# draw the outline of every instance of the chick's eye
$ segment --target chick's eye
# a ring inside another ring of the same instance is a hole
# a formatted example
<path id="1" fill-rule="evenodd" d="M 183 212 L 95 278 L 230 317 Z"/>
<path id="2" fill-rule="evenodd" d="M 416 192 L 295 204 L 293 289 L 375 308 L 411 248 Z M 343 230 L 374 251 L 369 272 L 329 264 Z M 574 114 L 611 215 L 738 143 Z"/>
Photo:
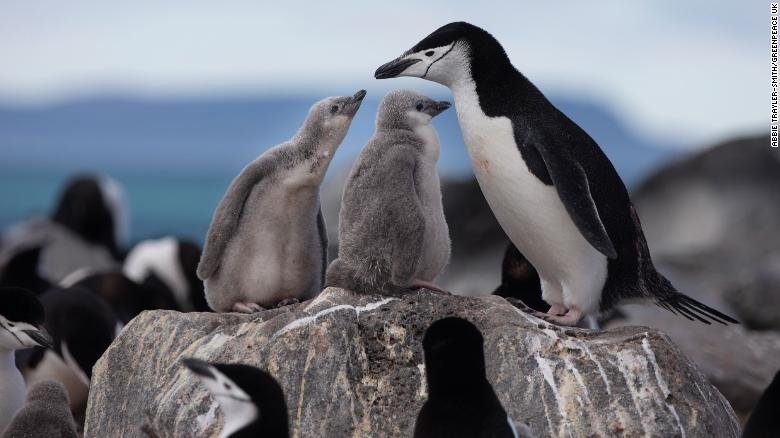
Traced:
<path id="1" fill-rule="evenodd" d="M 422 111 L 424 107 L 425 106 L 421 103 L 418 103 L 416 106 L 416 110 L 418 111 Z"/>
<path id="2" fill-rule="evenodd" d="M 435 52 L 432 50 L 425 52 L 425 54 L 428 58 L 429 57 L 433 56 Z"/>
<path id="3" fill-rule="evenodd" d="M 8 327 L 14 327 L 15 325 L 14 323 L 8 322 Z"/>
<path id="4" fill-rule="evenodd" d="M 336 105 L 333 105 L 330 109 L 331 113 L 336 113 L 339 109 L 340 108 Z"/>
<path id="5" fill-rule="evenodd" d="M 225 389 L 229 389 L 227 390 L 231 389 L 231 388 L 230 384 L 226 383 L 223 384 L 223 385 Z"/>

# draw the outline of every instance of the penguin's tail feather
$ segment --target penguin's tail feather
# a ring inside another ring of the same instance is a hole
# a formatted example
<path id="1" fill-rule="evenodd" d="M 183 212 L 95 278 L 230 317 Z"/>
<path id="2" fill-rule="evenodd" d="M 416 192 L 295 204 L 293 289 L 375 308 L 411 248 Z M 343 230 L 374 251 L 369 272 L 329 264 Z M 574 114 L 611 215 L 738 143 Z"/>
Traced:
<path id="1" fill-rule="evenodd" d="M 658 285 L 661 287 L 660 293 L 655 293 L 655 304 L 671 312 L 682 316 L 692 321 L 698 321 L 710 325 L 712 321 L 727 325 L 730 323 L 739 324 L 737 320 L 692 298 L 677 291 L 671 283 L 666 278 L 662 277 Z"/>

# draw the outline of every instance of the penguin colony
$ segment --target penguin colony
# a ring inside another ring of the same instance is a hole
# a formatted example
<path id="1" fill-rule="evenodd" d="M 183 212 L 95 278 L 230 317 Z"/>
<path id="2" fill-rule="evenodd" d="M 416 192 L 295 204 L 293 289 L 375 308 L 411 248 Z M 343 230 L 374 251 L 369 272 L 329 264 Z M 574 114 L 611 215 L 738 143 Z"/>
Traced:
<path id="1" fill-rule="evenodd" d="M 376 131 L 352 167 L 343 192 L 339 226 L 339 253 L 328 267 L 328 242 L 318 192 L 332 157 L 343 140 L 367 92 L 361 90 L 353 95 L 328 98 L 314 104 L 297 133 L 288 141 L 266 151 L 235 177 L 215 212 L 196 268 L 198 250 L 172 240 L 148 241 L 129 254 L 122 273 L 88 273 L 63 280 L 63 286 L 38 298 L 22 288 L 0 289 L 0 431 L 7 427 L 5 436 L 76 435 L 68 394 L 60 383 L 42 382 L 32 387 L 25 402 L 25 385 L 14 363 L 14 350 L 36 346 L 52 350 L 39 350 L 27 360 L 33 369 L 52 357 L 88 386 L 92 366 L 123 324 L 145 308 L 171 308 L 250 313 L 315 297 L 325 286 L 338 286 L 360 293 L 406 294 L 420 288 L 443 292 L 434 282 L 450 260 L 450 241 L 436 168 L 441 146 L 431 120 L 452 105 L 409 91 L 393 91 L 382 100 L 376 119 Z M 622 181 L 597 144 L 579 126 L 555 108 L 529 80 L 513 67 L 499 42 L 487 32 L 466 22 L 445 25 L 375 71 L 375 78 L 417 77 L 446 85 L 452 92 L 460 126 L 476 177 L 492 211 L 511 241 L 503 264 L 504 278 L 496 294 L 517 297 L 529 303 L 538 316 L 557 324 L 575 326 L 585 317 L 607 313 L 623 300 L 646 300 L 691 320 L 737 324 L 734 319 L 677 291 L 653 265 L 639 220 Z M 415 424 L 414 437 L 477 436 L 516 437 L 524 425 L 516 425 L 507 415 L 486 377 L 482 335 L 469 321 L 447 317 L 429 326 L 422 341 L 428 395 Z M 269 373 L 247 365 L 210 363 L 190 357 L 181 361 L 221 406 L 225 420 L 221 436 L 289 436 L 287 407 L 281 387 Z M 158 285 L 163 302 L 142 293 L 114 293 L 148 283 Z M 99 321 L 99 330 L 70 323 L 63 313 Z M 756 412 L 753 430 L 761 430 L 772 418 L 764 412 Z M 17 261 L 23 266 L 37 259 L 40 249 L 33 249 Z M 92 238 L 110 240 L 109 250 L 116 252 L 115 235 L 106 234 Z M 28 284 L 41 285 L 41 278 L 27 276 Z"/>

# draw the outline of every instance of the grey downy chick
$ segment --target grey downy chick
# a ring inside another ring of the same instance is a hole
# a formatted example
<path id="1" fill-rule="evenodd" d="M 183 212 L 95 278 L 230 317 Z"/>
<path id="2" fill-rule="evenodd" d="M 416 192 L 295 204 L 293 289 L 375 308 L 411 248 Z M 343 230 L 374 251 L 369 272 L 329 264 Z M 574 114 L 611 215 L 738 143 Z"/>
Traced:
<path id="1" fill-rule="evenodd" d="M 399 294 L 418 287 L 439 289 L 432 283 L 448 262 L 450 254 L 449 232 L 443 211 L 439 178 L 436 169 L 440 148 L 438 137 L 430 123 L 432 118 L 451 106 L 448 102 L 438 102 L 412 91 L 393 91 L 384 98 L 378 111 L 375 135 L 363 149 L 352 168 L 344 189 L 339 221 L 339 254 L 328 268 L 326 286 L 337 286 L 361 293 Z"/>
<path id="2" fill-rule="evenodd" d="M 327 98 L 314 104 L 302 126 L 292 139 L 268 150 L 244 169 L 233 181 L 216 210 L 207 235 L 197 274 L 204 282 L 206 299 L 212 309 L 219 312 L 236 311 L 250 313 L 289 299 L 308 299 L 321 291 L 327 262 L 327 240 L 324 221 L 320 208 L 319 187 L 334 153 L 342 141 L 366 93 L 361 89 L 353 96 Z"/>

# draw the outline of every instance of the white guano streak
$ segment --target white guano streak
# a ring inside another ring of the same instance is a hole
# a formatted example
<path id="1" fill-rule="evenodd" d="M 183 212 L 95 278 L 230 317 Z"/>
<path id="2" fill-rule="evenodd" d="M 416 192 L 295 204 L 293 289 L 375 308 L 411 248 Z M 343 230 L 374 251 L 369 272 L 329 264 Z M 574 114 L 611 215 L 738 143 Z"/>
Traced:
<path id="1" fill-rule="evenodd" d="M 308 325 L 315 322 L 321 316 L 341 310 L 353 310 L 357 318 L 360 313 L 373 310 L 381 306 L 397 299 L 398 298 L 385 298 L 385 299 L 362 306 L 355 306 L 343 304 L 324 309 L 315 314 L 297 319 L 289 323 L 272 335 L 272 340 L 290 331 L 307 326 Z"/>
<path id="2" fill-rule="evenodd" d="M 646 332 L 642 342 L 642 346 L 648 357 L 648 358 L 652 365 L 657 383 L 663 394 L 664 398 L 664 402 L 669 409 L 670 412 L 674 417 L 681 433 L 682 438 L 686 438 L 686 434 L 679 417 L 674 406 L 667 400 L 670 394 L 670 391 L 668 385 L 665 381 L 662 376 L 653 351 L 650 346 L 649 340 Z"/>

